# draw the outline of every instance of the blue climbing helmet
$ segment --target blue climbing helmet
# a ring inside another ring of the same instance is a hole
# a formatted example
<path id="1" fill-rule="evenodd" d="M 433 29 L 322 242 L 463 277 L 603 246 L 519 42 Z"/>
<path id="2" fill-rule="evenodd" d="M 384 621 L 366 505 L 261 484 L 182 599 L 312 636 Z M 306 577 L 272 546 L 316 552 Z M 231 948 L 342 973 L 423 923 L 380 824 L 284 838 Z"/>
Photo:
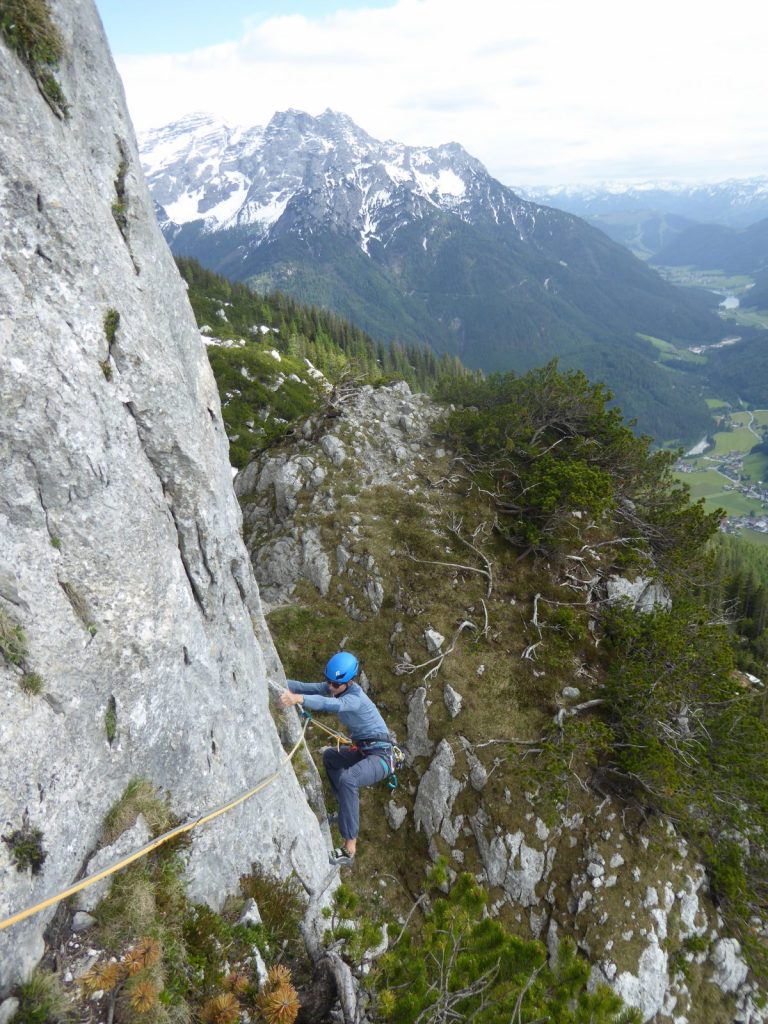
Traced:
<path id="1" fill-rule="evenodd" d="M 342 650 L 329 659 L 325 667 L 324 673 L 328 682 L 340 685 L 351 682 L 359 672 L 359 660 L 352 654 Z"/>

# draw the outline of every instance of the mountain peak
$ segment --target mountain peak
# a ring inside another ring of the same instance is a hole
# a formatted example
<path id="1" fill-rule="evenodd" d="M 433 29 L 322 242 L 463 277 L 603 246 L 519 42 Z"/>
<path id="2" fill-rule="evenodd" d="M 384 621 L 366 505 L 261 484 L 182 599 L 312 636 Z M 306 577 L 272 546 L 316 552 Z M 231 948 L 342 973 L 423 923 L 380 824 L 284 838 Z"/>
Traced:
<path id="1" fill-rule="evenodd" d="M 180 225 L 203 220 L 206 232 L 246 225 L 262 237 L 271 231 L 290 206 L 295 211 L 297 196 L 313 194 L 310 219 L 335 224 L 335 230 L 349 230 L 358 235 L 361 249 L 367 253 L 372 239 L 383 243 L 404 224 L 400 215 L 385 229 L 389 209 L 412 209 L 419 218 L 424 204 L 456 213 L 460 206 L 467 221 L 482 211 L 471 212 L 473 186 L 482 178 L 484 195 L 496 194 L 495 221 L 515 211 L 518 232 L 525 220 L 524 203 L 489 176 L 483 165 L 454 141 L 435 147 L 414 147 L 391 141 L 383 143 L 367 134 L 348 114 L 328 108 L 316 116 L 292 107 L 275 113 L 265 128 L 232 129 L 209 114 L 192 114 L 142 138 L 142 159 L 153 196 L 164 209 L 169 224 Z M 340 186 L 345 190 L 343 203 L 334 198 Z M 295 219 L 292 230 L 300 231 Z"/>

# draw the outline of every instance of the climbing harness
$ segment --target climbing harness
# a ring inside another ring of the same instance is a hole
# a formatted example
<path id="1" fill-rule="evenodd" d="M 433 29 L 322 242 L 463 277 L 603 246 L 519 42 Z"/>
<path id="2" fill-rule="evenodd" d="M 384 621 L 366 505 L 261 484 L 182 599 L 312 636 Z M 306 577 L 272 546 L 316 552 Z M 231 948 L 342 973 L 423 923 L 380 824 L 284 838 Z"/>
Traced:
<path id="1" fill-rule="evenodd" d="M 267 786 L 276 779 L 284 767 L 291 761 L 304 740 L 309 721 L 307 721 L 302 730 L 301 735 L 285 759 L 274 773 L 262 781 L 256 786 L 210 812 L 190 822 L 184 823 L 154 839 L 141 848 L 112 865 L 81 880 L 69 888 L 0 922 L 0 931 L 24 920 L 38 912 L 85 889 L 143 857 L 167 842 L 198 827 L 207 823 L 244 802 Z"/>
<path id="2" fill-rule="evenodd" d="M 399 786 L 397 773 L 403 766 L 405 762 L 405 755 L 399 747 L 388 740 L 379 740 L 373 739 L 354 742 L 349 738 L 317 721 L 313 717 L 311 712 L 298 705 L 299 714 L 307 721 L 305 727 L 312 723 L 336 740 L 336 749 L 339 750 L 342 744 L 347 745 L 352 749 L 359 749 L 365 755 L 370 751 L 375 751 L 387 770 L 388 787 L 393 790 Z"/>

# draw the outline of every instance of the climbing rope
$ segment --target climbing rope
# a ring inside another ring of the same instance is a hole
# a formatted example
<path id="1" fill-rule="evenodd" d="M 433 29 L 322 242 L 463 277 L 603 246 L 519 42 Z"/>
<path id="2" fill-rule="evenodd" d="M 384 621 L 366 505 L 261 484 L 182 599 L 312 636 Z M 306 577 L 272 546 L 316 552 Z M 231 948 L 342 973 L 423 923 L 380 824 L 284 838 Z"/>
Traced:
<path id="1" fill-rule="evenodd" d="M 79 881 L 69 888 L 0 922 L 0 931 L 24 920 L 46 908 L 83 890 L 145 856 L 160 846 L 177 837 L 207 823 L 244 802 L 275 780 L 285 766 L 291 761 L 304 740 L 311 717 L 307 716 L 301 735 L 292 749 L 275 772 L 253 788 L 206 814 L 190 822 L 184 823 L 152 840 L 144 846 L 114 864 Z"/>
<path id="2" fill-rule="evenodd" d="M 306 710 L 299 704 L 298 709 L 301 715 L 306 721 L 305 729 L 310 723 L 325 732 L 332 737 L 336 739 L 337 743 L 337 751 L 343 743 L 343 745 L 353 745 L 353 741 L 344 735 L 336 731 L 329 728 L 320 722 L 316 721 L 310 712 Z"/>

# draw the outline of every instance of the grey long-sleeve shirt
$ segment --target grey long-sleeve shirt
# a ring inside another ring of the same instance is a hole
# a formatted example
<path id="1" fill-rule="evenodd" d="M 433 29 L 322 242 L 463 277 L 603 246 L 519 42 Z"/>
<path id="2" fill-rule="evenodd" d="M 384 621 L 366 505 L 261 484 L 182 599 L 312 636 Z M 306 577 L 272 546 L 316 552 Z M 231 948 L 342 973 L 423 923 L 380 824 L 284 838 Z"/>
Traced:
<path id="1" fill-rule="evenodd" d="M 309 710 L 329 712 L 337 715 L 354 741 L 376 738 L 386 738 L 389 734 L 385 721 L 374 703 L 357 683 L 351 683 L 343 694 L 337 697 L 332 696 L 330 689 L 326 683 L 306 683 L 294 680 L 286 680 L 290 692 L 304 694 L 303 706 Z"/>

